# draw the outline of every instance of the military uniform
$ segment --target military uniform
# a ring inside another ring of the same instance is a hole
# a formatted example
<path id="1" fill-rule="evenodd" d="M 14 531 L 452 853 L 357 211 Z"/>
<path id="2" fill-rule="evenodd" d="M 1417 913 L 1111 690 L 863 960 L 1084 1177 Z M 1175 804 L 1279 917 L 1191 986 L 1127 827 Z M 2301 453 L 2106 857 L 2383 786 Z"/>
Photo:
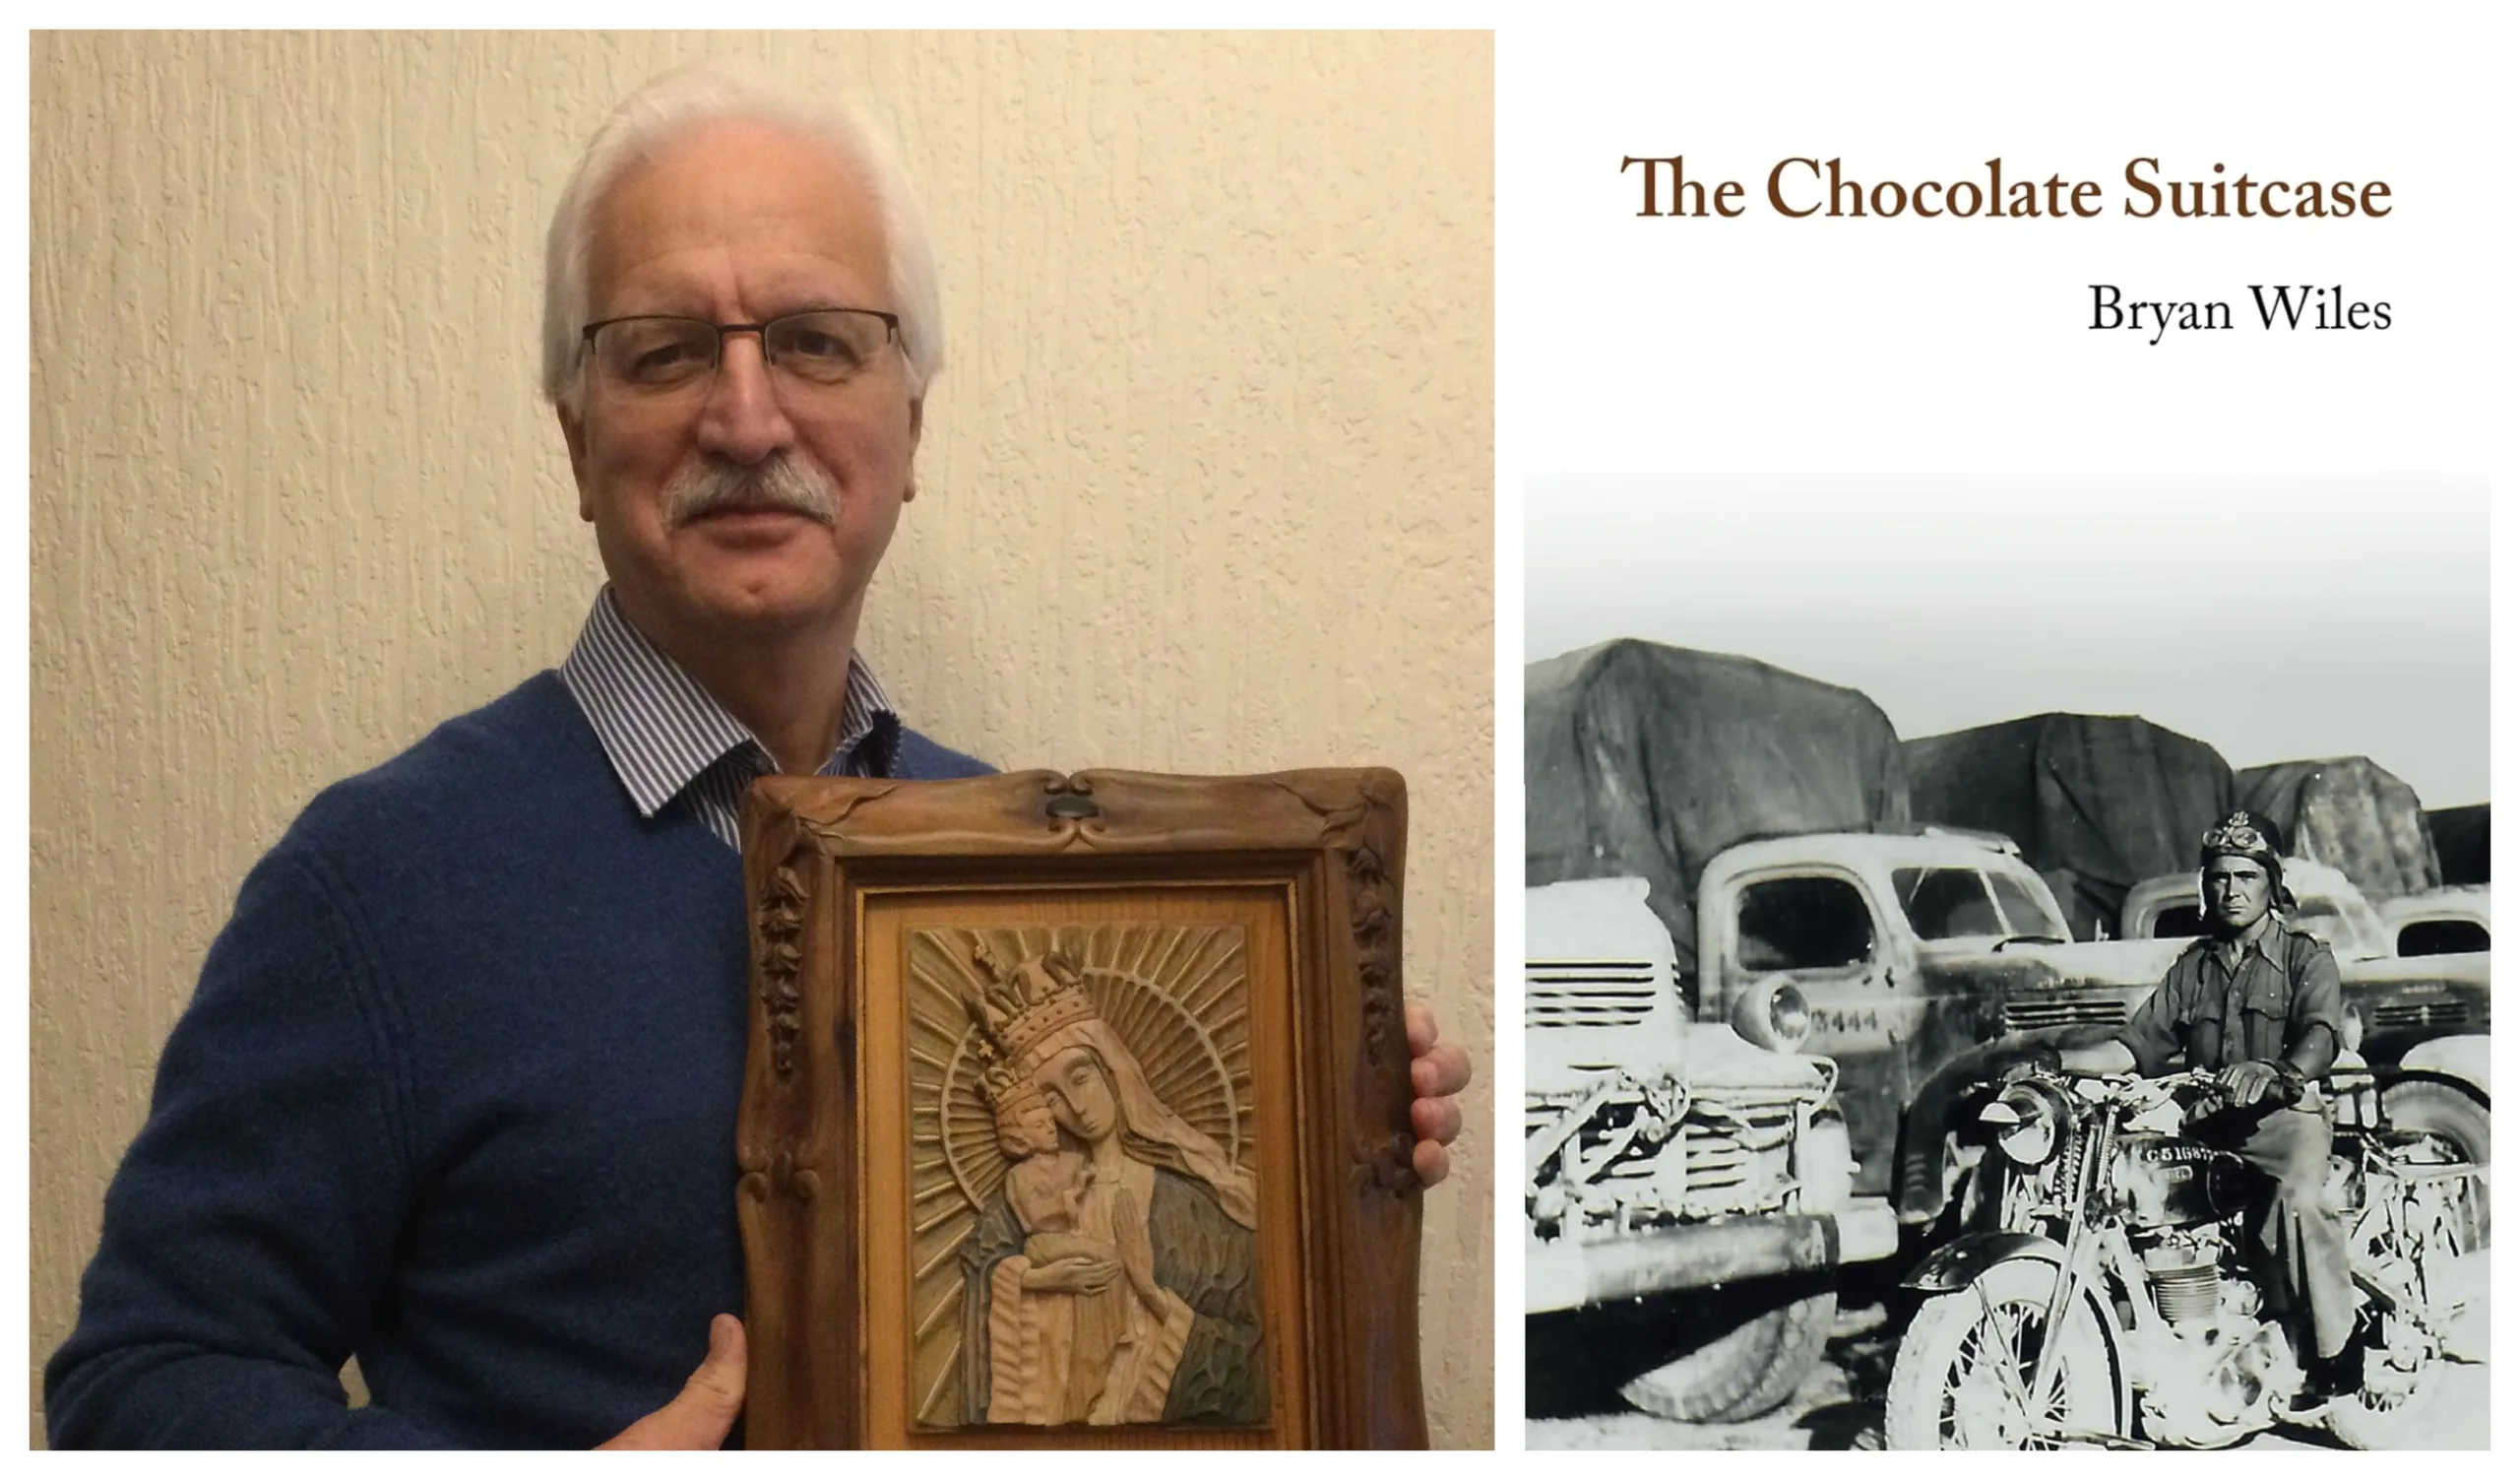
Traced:
<path id="1" fill-rule="evenodd" d="M 2343 1044 L 2343 1004 L 2339 971 L 2330 948 L 2306 931 L 2271 912 L 2244 941 L 2198 938 L 2175 959 L 2160 986 L 2118 1034 L 2144 1075 L 2160 1075 L 2181 1055 L 2188 1068 L 2212 1070 L 2250 1061 L 2281 1062 L 2310 1029 L 2324 1024 L 2338 1045 Z M 2326 1198 L 2333 1123 L 2314 1082 L 2291 1103 L 2269 1101 L 2213 1115 L 2190 1127 L 2202 1139 L 2227 1146 L 2274 1178 L 2277 1191 L 2258 1229 L 2258 1241 L 2290 1294 L 2306 1304 L 2319 1357 L 2331 1357 L 2347 1346 L 2357 1310 L 2341 1215 Z"/>

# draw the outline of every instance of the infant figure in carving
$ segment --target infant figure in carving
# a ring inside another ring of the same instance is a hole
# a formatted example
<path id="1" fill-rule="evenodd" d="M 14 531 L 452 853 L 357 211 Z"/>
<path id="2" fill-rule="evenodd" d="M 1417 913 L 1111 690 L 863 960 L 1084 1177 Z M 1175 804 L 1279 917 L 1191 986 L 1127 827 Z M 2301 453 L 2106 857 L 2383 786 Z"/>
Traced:
<path id="1" fill-rule="evenodd" d="M 983 1080 L 998 1121 L 1000 1147 L 1011 1161 L 1005 1178 L 1009 1204 L 1025 1236 L 1022 1255 L 1029 1267 L 1016 1282 L 1033 1292 L 1060 1287 L 1052 1282 L 1071 1278 L 1087 1288 L 1041 1312 L 1032 1350 L 1040 1360 L 992 1403 L 992 1421 L 1115 1423 L 1119 1396 L 1108 1380 L 1116 1373 L 1135 1370 L 1134 1349 L 1170 1315 L 1157 1284 L 1145 1224 L 1126 1189 L 1100 1184 L 1085 1153 L 1060 1147 L 1057 1121 L 1046 1096 L 1034 1083 L 997 1068 Z"/>
<path id="2" fill-rule="evenodd" d="M 1008 1166 L 962 1248 L 964 1422 L 1036 1425 L 1261 1422 L 1268 1412 L 1255 1274 L 1257 1209 L 1251 1174 L 1157 1096 L 1135 1055 L 1085 995 L 1079 968 L 1058 951 L 1030 952 L 1008 968 L 983 946 L 972 952 L 979 984 L 962 999 L 984 1066 L 981 1079 Z"/>

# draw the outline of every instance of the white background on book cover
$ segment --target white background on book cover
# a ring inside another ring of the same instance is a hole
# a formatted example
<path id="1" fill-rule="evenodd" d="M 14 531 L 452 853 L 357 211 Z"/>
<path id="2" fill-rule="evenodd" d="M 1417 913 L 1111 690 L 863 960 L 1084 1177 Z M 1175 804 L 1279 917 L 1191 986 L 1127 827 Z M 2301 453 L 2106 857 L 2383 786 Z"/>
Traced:
<path id="1" fill-rule="evenodd" d="M 1667 568 L 1670 581 L 1731 578 L 1747 602 L 1769 591 L 1786 631 L 1810 575 L 1772 551 L 1808 547 L 1887 601 L 1901 570 L 2038 594 L 2003 571 L 2050 555 L 2069 573 L 2020 624 L 2096 647 L 2102 637 L 2047 611 L 2085 619 L 2115 563 L 2128 629 L 2155 644 L 2207 603 L 2252 631 L 2352 649 L 2355 612 L 2335 611 L 2319 576 L 2353 569 L 2358 525 L 2394 573 L 2356 581 L 2354 598 L 2396 610 L 2365 612 L 2363 647 L 2461 634 L 2434 577 L 2473 583 L 2485 488 L 2507 483 L 2513 404 L 2508 144 L 2515 131 L 2502 18 L 2489 9 L 2125 5 L 2068 16 L 2023 7 L 1743 7 L 1634 17 L 1563 9 L 1506 32 L 1499 44 L 1499 777 L 1520 777 L 1520 669 L 1542 651 L 1516 640 L 1526 609 L 1523 538 L 1559 563 L 1541 528 L 1576 500 L 1635 514 L 1634 531 L 1590 600 Z M 1837 157 L 1863 179 L 1973 179 L 1998 154 L 2009 175 L 2100 180 L 2108 214 L 2095 220 L 1785 220 L 1764 207 L 1766 170 L 1786 156 Z M 2166 180 L 2229 175 L 2389 181 L 2394 211 L 2382 221 L 2132 220 L 2115 214 L 2132 157 L 2158 156 Z M 2392 304 L 2387 332 L 2262 331 L 2249 313 L 2247 284 L 2306 283 Z M 1677 155 L 1695 177 L 1740 179 L 1751 210 L 1730 221 L 1638 219 L 1641 187 L 1620 157 Z M 2122 284 L 2129 297 L 2230 299 L 2238 329 L 2184 337 L 2090 332 L 2091 283 Z M 1511 1255 L 1499 1273 L 1499 1411 L 1517 1412 L 1523 1376 Z M 1506 780 L 1497 810 L 1499 898 L 1520 888 L 1521 799 Z M 1518 988 L 1519 911 L 1499 909 L 1498 981 Z M 2149 563 L 2124 529 L 2149 526 L 2189 553 Z M 1521 1045 L 1506 1031 L 1496 1044 L 1499 1079 L 1518 1081 Z M 1520 1248 L 1519 1207 L 1499 1205 L 1499 1248 Z M 1899 517 L 1900 500 L 1939 499 L 1945 517 Z M 2456 725 L 2485 719 L 2475 701 L 2444 698 Z M 2034 693 L 2017 709 L 2099 707 Z M 1695 532 L 1734 555 L 1676 548 Z M 2492 572 L 2510 565 L 2496 527 Z M 2340 690 L 2340 712 L 2374 700 Z"/>

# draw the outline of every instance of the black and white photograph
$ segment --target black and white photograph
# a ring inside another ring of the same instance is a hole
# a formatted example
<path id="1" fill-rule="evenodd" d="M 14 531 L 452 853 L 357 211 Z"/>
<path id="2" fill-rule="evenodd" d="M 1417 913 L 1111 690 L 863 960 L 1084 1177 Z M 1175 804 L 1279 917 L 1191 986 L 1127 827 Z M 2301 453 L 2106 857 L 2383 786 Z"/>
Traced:
<path id="1" fill-rule="evenodd" d="M 2483 477 L 1902 476 L 1537 478 L 1525 487 L 1525 1440 L 1530 1448 L 2487 1448 L 2488 1440 L 2489 1008 L 2488 495 Z"/>

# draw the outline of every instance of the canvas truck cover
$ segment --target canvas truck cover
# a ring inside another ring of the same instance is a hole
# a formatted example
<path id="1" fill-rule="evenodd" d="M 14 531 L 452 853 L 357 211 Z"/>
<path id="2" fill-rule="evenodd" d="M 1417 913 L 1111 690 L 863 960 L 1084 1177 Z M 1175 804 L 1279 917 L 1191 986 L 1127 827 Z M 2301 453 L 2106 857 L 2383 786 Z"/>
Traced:
<path id="1" fill-rule="evenodd" d="M 1621 639 L 1526 666 L 1525 705 L 1526 885 L 1632 874 L 1649 880 L 1648 903 L 1672 933 L 1679 986 L 1693 1001 L 1697 977 L 1695 888 L 1708 861 L 1727 847 L 1752 838 L 1810 831 L 1867 831 L 1908 820 L 1908 799 L 1894 732 L 1885 714 L 1864 695 L 1744 658 Z"/>
<path id="2" fill-rule="evenodd" d="M 2263 815 L 2282 831 L 2291 854 L 2338 869 L 2374 901 L 2441 886 L 2441 869 L 2420 801 L 2412 787 L 2364 756 L 2275 763 L 2246 769 L 2236 777 L 2240 804 Z"/>
<path id="3" fill-rule="evenodd" d="M 2426 813 L 2444 886 L 2489 883 L 2489 804 L 2476 804 L 2470 805 L 2431 809 Z"/>
<path id="4" fill-rule="evenodd" d="M 2192 867 L 2201 833 L 2233 809 L 2234 771 L 2211 745 L 2136 717 L 2050 713 L 1903 742 L 1915 818 L 2003 833 L 2019 845 L 2026 861 L 2046 877 L 2077 938 L 2094 939 L 2105 921 L 2112 932 L 2129 885 L 2153 875 Z"/>

